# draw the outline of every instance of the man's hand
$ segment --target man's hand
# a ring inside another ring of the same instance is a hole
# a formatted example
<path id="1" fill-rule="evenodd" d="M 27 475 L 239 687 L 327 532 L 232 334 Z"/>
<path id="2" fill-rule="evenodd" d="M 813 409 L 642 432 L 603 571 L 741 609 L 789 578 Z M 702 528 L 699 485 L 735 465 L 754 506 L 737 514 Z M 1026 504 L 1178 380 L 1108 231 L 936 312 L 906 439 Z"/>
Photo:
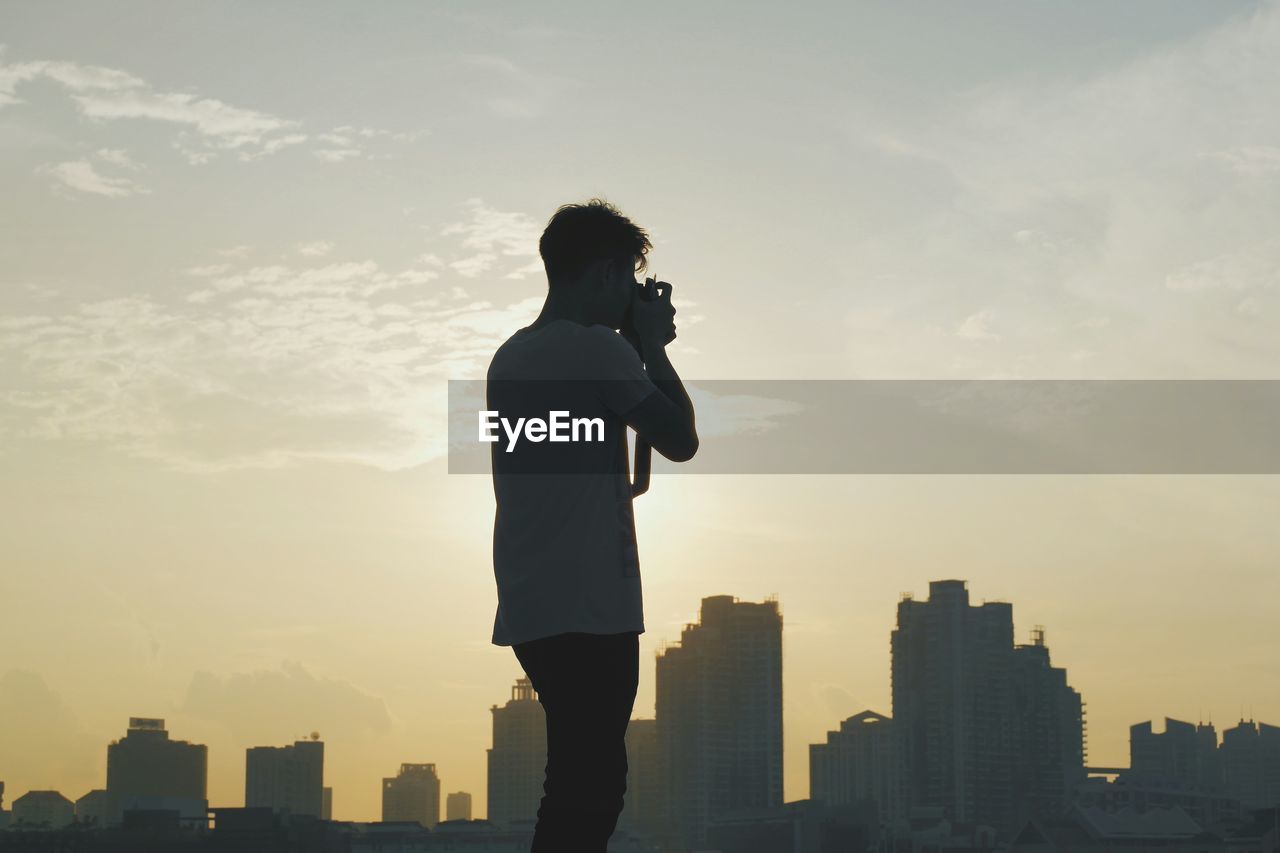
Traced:
<path id="1" fill-rule="evenodd" d="M 632 291 L 629 315 L 631 321 L 630 328 L 624 328 L 624 335 L 641 353 L 644 345 L 652 346 L 657 345 L 664 346 L 672 342 L 676 337 L 674 318 L 676 311 L 671 301 L 672 285 L 666 282 L 657 282 L 658 298 L 654 300 L 646 300 L 641 296 L 639 286 Z"/>

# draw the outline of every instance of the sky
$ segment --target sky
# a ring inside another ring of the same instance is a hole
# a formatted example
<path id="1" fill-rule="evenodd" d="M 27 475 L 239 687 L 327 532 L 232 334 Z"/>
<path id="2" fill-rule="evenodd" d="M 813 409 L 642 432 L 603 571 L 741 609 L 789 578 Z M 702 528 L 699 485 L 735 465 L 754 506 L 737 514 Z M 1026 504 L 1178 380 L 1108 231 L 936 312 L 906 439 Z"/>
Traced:
<path id="1" fill-rule="evenodd" d="M 469 791 L 482 817 L 492 706 L 505 703 L 521 670 L 509 648 L 493 646 L 492 487 L 487 477 L 446 473 L 446 380 L 482 378 L 493 349 L 539 313 L 545 288 L 536 239 L 557 205 L 603 195 L 652 233 L 651 269 L 672 284 L 680 336 L 667 351 L 698 402 L 697 379 L 1276 379 L 1280 340 L 1280 117 L 1268 94 L 1280 88 L 1280 6 L 1273 2 L 875 2 L 830 4 L 698 3 L 5 3 L 0 10 L 0 772 L 8 799 L 49 787 L 73 799 L 105 783 L 106 743 L 124 735 L 129 716 L 164 717 L 172 737 L 208 744 L 211 805 L 243 803 L 244 749 L 322 734 L 336 819 L 378 820 L 381 782 L 404 762 L 435 762 L 444 792 Z M 973 601 L 1012 601 L 1018 643 L 1043 624 L 1052 659 L 1087 702 L 1089 764 L 1126 766 L 1130 724 L 1169 717 L 1229 727 L 1242 717 L 1280 724 L 1278 484 L 1269 476 L 656 475 L 635 508 L 647 620 L 635 717 L 654 715 L 654 653 L 697 617 L 702 596 L 777 597 L 783 613 L 785 800 L 808 797 L 807 747 L 865 708 L 890 714 L 889 637 L 902 593 L 924 598 L 932 579 L 965 578 Z"/>

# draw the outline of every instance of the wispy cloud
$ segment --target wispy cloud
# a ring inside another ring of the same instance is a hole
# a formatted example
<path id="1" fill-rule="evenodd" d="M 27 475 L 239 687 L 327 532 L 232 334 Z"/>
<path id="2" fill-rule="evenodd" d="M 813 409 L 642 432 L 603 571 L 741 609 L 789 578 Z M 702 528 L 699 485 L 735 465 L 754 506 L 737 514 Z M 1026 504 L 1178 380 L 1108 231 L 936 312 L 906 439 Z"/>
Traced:
<path id="1" fill-rule="evenodd" d="M 1280 118 L 1268 94 L 1280 88 L 1280 4 L 1267 3 L 1181 41 L 1160 43 L 1129 61 L 1086 76 L 1065 73 L 994 79 L 965 93 L 914 127 L 852 115 L 848 127 L 870 176 L 891 175 L 908 192 L 877 202 L 877 233 L 848 254 L 848 262 L 868 277 L 892 276 L 894 287 L 851 288 L 849 359 L 875 374 L 930 373 L 949 361 L 963 371 L 997 366 L 1042 374 L 1073 370 L 1082 351 L 1094 353 L 1089 365 L 1146 376 L 1268 372 L 1280 350 L 1260 319 L 1273 318 L 1280 281 L 1280 179 Z M 1008 345 L 988 356 L 939 349 L 1002 338 Z M 980 300 L 987 310 L 974 313 L 970 305 Z"/>
<path id="2" fill-rule="evenodd" d="M 982 310 L 968 316 L 959 326 L 956 333 L 961 338 L 972 340 L 999 340 L 1000 336 L 990 329 L 990 324 L 994 314 L 988 310 Z"/>
<path id="3" fill-rule="evenodd" d="M 542 272 L 542 266 L 538 256 L 538 243 L 542 229 L 541 225 L 525 213 L 501 211 L 486 205 L 482 199 L 472 198 L 466 201 L 467 218 L 447 225 L 440 232 L 441 236 L 460 236 L 462 248 L 474 250 L 473 254 L 452 261 L 447 265 L 465 277 L 477 277 L 494 269 L 506 258 L 517 259 L 521 263 L 502 274 L 505 279 L 520 279 L 529 274 Z"/>
<path id="4" fill-rule="evenodd" d="M 104 176 L 98 172 L 89 160 L 77 160 L 43 166 L 39 171 L 52 177 L 62 185 L 78 192 L 109 197 L 118 197 L 150 192 L 145 188 L 140 186 L 128 178 Z"/>
<path id="5" fill-rule="evenodd" d="M 221 152 L 234 152 L 240 160 L 249 161 L 268 156 L 287 148 L 313 143 L 315 156 L 327 162 L 338 162 L 362 155 L 364 145 L 378 138 L 402 142 L 419 138 L 425 131 L 399 132 L 345 126 L 318 135 L 299 132 L 301 122 L 261 110 L 231 104 L 219 99 L 189 92 L 161 91 L 139 77 L 119 69 L 61 61 L 36 61 L 0 64 L 0 107 L 23 104 L 18 90 L 35 81 L 47 80 L 62 86 L 82 115 L 98 121 L 143 120 L 168 124 L 181 129 L 173 143 L 191 164 L 206 164 Z"/>
<path id="6" fill-rule="evenodd" d="M 124 149 L 99 149 L 96 153 L 97 158 L 104 162 L 117 167 L 136 170 L 141 168 L 140 164 L 133 160 Z"/>
<path id="7" fill-rule="evenodd" d="M 460 62 L 489 79 L 492 93 L 481 100 L 491 113 L 507 118 L 530 118 L 542 115 L 561 94 L 582 86 L 582 82 L 560 75 L 535 71 L 508 58 L 496 55 L 471 53 L 460 56 Z"/>
<path id="8" fill-rule="evenodd" d="M 357 741 L 386 732 L 392 727 L 392 720 L 382 699 L 342 680 L 316 676 L 297 662 L 285 661 L 279 670 L 265 670 L 220 676 L 207 672 L 196 672 L 191 681 L 183 704 L 177 710 L 180 714 L 221 722 L 240 743 L 270 742 L 296 739 L 303 734 L 297 731 L 300 709 L 305 709 L 308 727 L 313 726 L 321 733 L 336 731 Z"/>
<path id="9" fill-rule="evenodd" d="M 6 777 L 24 780 L 28 789 L 51 788 L 71 784 L 87 787 L 102 783 L 97 762 L 101 741 L 83 728 L 72 705 L 49 686 L 41 674 L 23 669 L 9 669 L 0 674 L 0 731 L 23 733 L 21 738 L 9 738 L 4 751 Z M 18 794 L 11 788 L 10 801 Z"/>
<path id="10" fill-rule="evenodd" d="M 311 257 L 316 257 L 328 254 L 333 249 L 333 244 L 326 241 L 312 241 L 297 245 L 297 250 L 300 255 Z"/>
<path id="11" fill-rule="evenodd" d="M 474 298 L 456 283 L 458 276 L 431 253 L 405 269 L 383 269 L 376 261 L 333 259 L 306 265 L 251 263 L 238 248 L 213 262 L 192 264 L 176 279 L 187 284 L 184 298 L 135 294 L 71 305 L 30 298 L 27 311 L 0 316 L 0 358 L 18 380 L 0 395 L 0 433 L 37 440 L 78 439 L 96 441 L 176 469 L 195 472 L 285 465 L 308 459 L 338 459 L 392 470 L 419 464 L 446 453 L 447 379 L 480 376 L 497 345 L 538 313 L 541 295 L 500 304 Z"/>

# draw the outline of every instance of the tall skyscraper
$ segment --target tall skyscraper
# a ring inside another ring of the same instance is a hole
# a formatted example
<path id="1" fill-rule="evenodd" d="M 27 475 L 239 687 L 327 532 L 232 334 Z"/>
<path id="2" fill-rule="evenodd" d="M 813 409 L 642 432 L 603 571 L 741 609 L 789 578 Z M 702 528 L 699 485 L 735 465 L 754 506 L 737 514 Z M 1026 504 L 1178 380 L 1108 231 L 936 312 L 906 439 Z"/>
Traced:
<path id="1" fill-rule="evenodd" d="M 323 816 L 323 778 L 324 746 L 317 733 L 309 740 L 300 740 L 289 746 L 278 747 L 262 746 L 248 748 L 246 752 L 246 774 L 245 807 L 265 807 L 300 815 Z"/>
<path id="2" fill-rule="evenodd" d="M 541 803 L 547 756 L 545 711 L 537 700 L 530 680 L 526 676 L 517 679 L 511 691 L 511 697 L 504 706 L 491 705 L 493 725 L 493 745 L 487 752 L 487 776 L 488 820 L 503 828 L 508 828 L 512 820 L 535 821 Z"/>
<path id="3" fill-rule="evenodd" d="M 971 607 L 964 580 L 930 581 L 928 601 L 917 601 L 907 595 L 898 603 L 897 626 L 891 633 L 893 726 L 898 751 L 901 807 L 896 812 L 907 820 L 915 807 L 940 807 L 953 822 L 974 822 L 1011 832 L 1014 818 L 1012 783 L 1015 765 L 1012 608 L 1008 602 L 987 602 Z"/>
<path id="4" fill-rule="evenodd" d="M 447 795 L 446 806 L 446 820 L 471 820 L 472 810 L 472 798 L 469 792 L 452 792 Z"/>
<path id="5" fill-rule="evenodd" d="M 206 745 L 170 740 L 162 719 L 148 718 L 130 718 L 126 737 L 108 744 L 107 769 L 107 787 L 111 823 L 119 823 L 126 809 L 177 809 L 182 817 L 203 818 L 207 813 L 207 749 Z"/>
<path id="6" fill-rule="evenodd" d="M 921 602 L 906 594 L 898 604 L 898 624 L 891 636 L 892 665 L 893 729 L 898 764 L 899 822 L 910 819 L 913 807 L 941 808 L 950 821 L 990 826 L 1007 837 L 1031 817 L 1059 817 L 1068 810 L 1077 785 L 1084 781 L 1084 706 L 1079 694 L 1067 684 L 1066 670 L 1051 666 L 1042 626 L 1035 627 L 1030 644 L 1014 646 L 1012 608 L 1006 601 L 971 606 L 965 580 L 946 579 L 929 582 L 929 600 Z"/>
<path id="7" fill-rule="evenodd" d="M 1013 647 L 1014 679 L 1015 768 L 1013 805 L 1015 820 L 1020 825 L 1029 817 L 1061 817 L 1069 810 L 1077 787 L 1086 780 L 1084 704 L 1079 693 L 1069 686 L 1065 669 L 1051 666 L 1043 627 L 1037 625 L 1032 634 L 1032 643 Z"/>
<path id="8" fill-rule="evenodd" d="M 1280 805 L 1280 727 L 1242 719 L 1235 727 L 1224 730 L 1220 748 L 1227 793 L 1241 801 L 1245 809 L 1261 809 Z"/>
<path id="9" fill-rule="evenodd" d="M 1165 717 L 1165 732 L 1154 734 L 1151 720 L 1130 726 L 1130 768 L 1123 776 L 1133 782 L 1172 784 L 1185 789 L 1197 789 L 1207 792 L 1220 792 L 1223 787 L 1223 776 L 1215 729 L 1211 723 L 1191 723 Z"/>
<path id="10" fill-rule="evenodd" d="M 760 603 L 739 601 L 729 594 L 702 598 L 699 623 L 686 625 L 678 644 L 665 647 L 658 653 L 656 675 L 656 733 L 664 780 L 665 843 L 690 846 L 706 844 L 706 822 L 735 813 L 756 812 L 783 804 L 782 685 L 782 616 L 777 600 L 772 598 Z"/>
<path id="11" fill-rule="evenodd" d="M 896 757 L 891 718 L 867 709 L 842 721 L 839 730 L 828 732 L 826 743 L 809 745 L 810 774 L 810 798 L 834 806 L 850 806 L 873 803 L 880 823 L 892 826 L 896 819 L 895 809 L 897 802 Z"/>
<path id="12" fill-rule="evenodd" d="M 434 763 L 403 763 L 396 777 L 382 779 L 382 821 L 416 821 L 427 828 L 433 828 L 439 823 L 440 803 L 440 782 Z"/>

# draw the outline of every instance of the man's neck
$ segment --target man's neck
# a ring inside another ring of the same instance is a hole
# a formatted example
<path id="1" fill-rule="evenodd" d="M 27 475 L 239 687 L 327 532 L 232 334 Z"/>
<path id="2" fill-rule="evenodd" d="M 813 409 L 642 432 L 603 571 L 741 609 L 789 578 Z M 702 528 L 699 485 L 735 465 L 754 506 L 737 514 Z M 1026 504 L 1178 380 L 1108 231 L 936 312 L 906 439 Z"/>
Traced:
<path id="1" fill-rule="evenodd" d="M 541 311 L 535 321 L 526 328 L 532 330 L 557 320 L 566 320 L 585 326 L 592 325 L 595 321 L 588 316 L 585 306 L 575 300 L 558 295 L 556 291 L 549 291 Z"/>

